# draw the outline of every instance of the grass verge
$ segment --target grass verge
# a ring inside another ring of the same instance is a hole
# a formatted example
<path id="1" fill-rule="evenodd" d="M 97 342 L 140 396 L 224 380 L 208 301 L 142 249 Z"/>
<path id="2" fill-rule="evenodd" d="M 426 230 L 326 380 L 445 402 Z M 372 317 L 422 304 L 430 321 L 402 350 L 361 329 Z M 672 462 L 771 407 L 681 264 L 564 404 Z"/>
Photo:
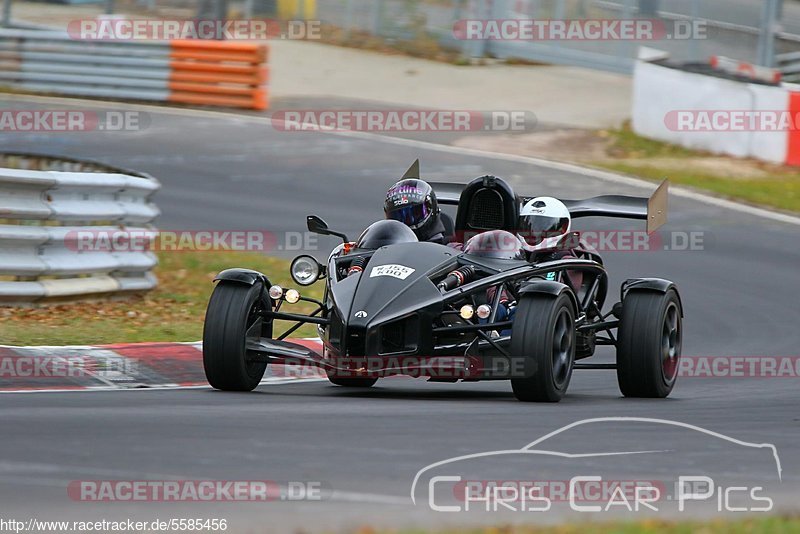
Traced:
<path id="1" fill-rule="evenodd" d="M 245 267 L 261 271 L 268 275 L 272 283 L 287 287 L 294 286 L 288 273 L 289 261 L 245 252 L 215 252 L 163 252 L 159 254 L 159 265 L 156 272 L 159 278 L 159 287 L 150 293 L 121 300 L 54 304 L 37 308 L 0 308 L 0 343 L 8 345 L 39 345 L 96 344 L 154 341 L 196 341 L 202 338 L 203 321 L 207 302 L 213 288 L 212 279 L 219 271 L 232 267 Z M 322 282 L 300 291 L 303 295 L 320 298 L 323 290 Z M 317 336 L 313 325 L 305 325 L 292 336 L 297 337 Z M 314 305 L 302 302 L 291 306 L 292 311 L 310 312 Z M 287 326 L 278 322 L 275 329 Z"/>
<path id="2" fill-rule="evenodd" d="M 606 151 L 608 158 L 601 161 L 592 161 L 594 165 L 618 172 L 634 175 L 648 180 L 659 181 L 667 178 L 673 183 L 711 192 L 719 196 L 748 203 L 782 210 L 800 212 L 800 169 L 761 162 L 753 160 L 722 157 L 640 137 L 633 132 L 628 125 L 620 129 L 604 132 L 610 139 Z"/>

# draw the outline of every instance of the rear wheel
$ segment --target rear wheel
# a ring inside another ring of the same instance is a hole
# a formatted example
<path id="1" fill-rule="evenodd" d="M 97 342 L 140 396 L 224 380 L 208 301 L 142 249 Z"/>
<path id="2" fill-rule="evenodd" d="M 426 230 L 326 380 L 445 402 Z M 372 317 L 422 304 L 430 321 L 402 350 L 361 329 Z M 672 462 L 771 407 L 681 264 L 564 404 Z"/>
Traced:
<path id="1" fill-rule="evenodd" d="M 562 293 L 556 297 L 538 294 L 523 295 L 518 305 L 511 337 L 511 347 L 512 361 L 518 366 L 522 363 L 524 378 L 512 378 L 511 383 L 514 394 L 518 400 L 529 402 L 558 402 L 565 394 L 571 378 L 575 356 L 575 338 L 574 311 L 568 293 Z M 517 373 L 520 369 L 514 368 L 512 372 Z"/>
<path id="2" fill-rule="evenodd" d="M 623 395 L 629 397 L 666 398 L 673 389 L 677 377 L 682 345 L 682 325 L 680 301 L 675 290 L 671 289 L 664 293 L 652 291 L 629 291 L 624 299 L 618 332 L 617 355 L 617 374 L 619 386 Z"/>
<path id="3" fill-rule="evenodd" d="M 250 391 L 257 387 L 266 371 L 267 363 L 254 361 L 247 358 L 246 345 L 249 340 L 257 340 L 264 334 L 271 335 L 270 325 L 263 322 L 261 313 L 264 305 L 261 298 L 262 286 L 259 282 L 251 286 L 238 283 L 220 281 L 213 291 L 206 313 L 203 338 L 203 360 L 206 377 L 213 388 L 228 391 Z"/>

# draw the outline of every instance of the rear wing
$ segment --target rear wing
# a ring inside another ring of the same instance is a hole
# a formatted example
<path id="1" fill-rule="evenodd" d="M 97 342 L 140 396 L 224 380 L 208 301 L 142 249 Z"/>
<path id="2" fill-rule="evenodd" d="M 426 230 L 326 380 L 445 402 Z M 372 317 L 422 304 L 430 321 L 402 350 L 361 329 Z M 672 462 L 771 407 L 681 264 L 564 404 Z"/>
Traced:
<path id="1" fill-rule="evenodd" d="M 647 220 L 647 233 L 652 233 L 662 226 L 667 222 L 669 180 L 664 180 L 650 197 L 637 197 L 621 195 L 605 195 L 579 200 L 562 200 L 573 218 L 588 217 L 592 216 L 636 219 Z M 451 205 L 458 205 L 464 185 L 456 183 L 430 182 L 440 204 Z M 522 203 L 535 197 L 520 197 Z"/>
<path id="2" fill-rule="evenodd" d="M 428 182 L 433 189 L 436 195 L 437 202 L 441 204 L 450 205 L 458 205 L 461 194 L 466 184 L 443 182 Z"/>
<path id="3" fill-rule="evenodd" d="M 668 198 L 668 190 L 669 184 L 668 180 L 664 180 L 649 198 L 618 195 L 604 195 L 581 200 L 562 200 L 574 218 L 593 216 L 638 219 L 647 220 L 647 232 L 651 234 L 667 222 Z"/>

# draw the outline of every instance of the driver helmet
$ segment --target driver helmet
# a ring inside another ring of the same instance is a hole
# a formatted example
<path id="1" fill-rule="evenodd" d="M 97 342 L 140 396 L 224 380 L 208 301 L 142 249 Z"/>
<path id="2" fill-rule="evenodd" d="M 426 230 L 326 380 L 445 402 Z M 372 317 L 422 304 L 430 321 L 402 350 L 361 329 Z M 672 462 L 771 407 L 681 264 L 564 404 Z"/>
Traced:
<path id="1" fill-rule="evenodd" d="M 520 238 L 510 232 L 502 230 L 491 230 L 474 236 L 467 241 L 463 248 L 463 252 L 469 254 L 477 256 L 490 258 L 515 260 L 524 259 L 524 248 Z"/>
<path id="2" fill-rule="evenodd" d="M 571 217 L 568 209 L 560 200 L 550 197 L 536 197 L 525 202 L 520 211 L 518 235 L 531 247 L 535 250 L 542 250 L 556 247 L 562 238 L 571 231 Z"/>
<path id="3" fill-rule="evenodd" d="M 361 249 L 377 250 L 379 248 L 384 246 L 402 243 L 415 242 L 419 240 L 411 229 L 397 221 L 391 220 L 382 220 L 372 224 L 365 229 L 359 237 L 356 243 L 355 247 Z"/>
<path id="4" fill-rule="evenodd" d="M 420 240 L 426 240 L 438 230 L 437 225 L 440 209 L 434 192 L 431 186 L 423 180 L 414 178 L 400 180 L 392 186 L 387 193 L 384 205 L 385 218 L 396 220 L 411 228 Z"/>

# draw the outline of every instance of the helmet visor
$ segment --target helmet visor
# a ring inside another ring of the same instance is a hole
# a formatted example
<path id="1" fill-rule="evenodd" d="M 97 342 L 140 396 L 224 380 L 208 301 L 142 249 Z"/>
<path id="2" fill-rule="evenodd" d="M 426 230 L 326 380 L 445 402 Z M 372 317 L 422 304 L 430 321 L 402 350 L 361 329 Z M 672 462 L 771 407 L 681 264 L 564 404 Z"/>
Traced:
<path id="1" fill-rule="evenodd" d="M 386 216 L 390 219 L 396 220 L 412 228 L 416 228 L 425 222 L 431 214 L 431 210 L 426 202 L 416 204 L 411 204 L 395 207 L 387 211 Z"/>
<path id="2" fill-rule="evenodd" d="M 548 238 L 560 236 L 565 234 L 569 226 L 569 218 L 550 217 L 541 215 L 528 215 L 520 218 L 519 235 L 524 238 L 527 243 L 532 246 L 537 245 Z"/>

